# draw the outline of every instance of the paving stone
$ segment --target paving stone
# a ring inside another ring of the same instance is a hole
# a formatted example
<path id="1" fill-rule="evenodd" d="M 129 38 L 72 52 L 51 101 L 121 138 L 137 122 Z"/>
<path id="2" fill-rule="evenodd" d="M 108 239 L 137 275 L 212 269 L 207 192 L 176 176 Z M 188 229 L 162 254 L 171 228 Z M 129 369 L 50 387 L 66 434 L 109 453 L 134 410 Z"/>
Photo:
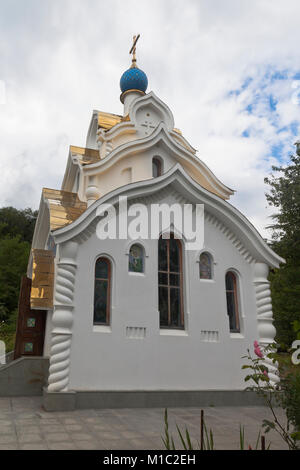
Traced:
<path id="1" fill-rule="evenodd" d="M 9 425 L 3 426 L 0 425 L 0 435 L 14 434 L 15 432 L 14 426 L 13 425 Z"/>
<path id="2" fill-rule="evenodd" d="M 18 419 L 26 420 L 29 419 L 34 419 L 34 420 L 38 418 L 38 417 L 35 413 L 27 412 L 23 412 L 19 413 L 20 412 L 16 413 L 14 414 L 16 414 Z"/>
<path id="3" fill-rule="evenodd" d="M 60 424 L 59 420 L 55 419 L 51 419 L 47 418 L 49 419 L 41 419 L 39 422 L 40 425 L 44 427 L 50 426 L 52 425 L 61 426 L 61 422 Z"/>
<path id="4" fill-rule="evenodd" d="M 80 422 L 78 419 L 65 418 L 61 418 L 60 421 L 65 425 L 79 424 L 77 423 Z"/>
<path id="5" fill-rule="evenodd" d="M 1 410 L 6 409 L 11 410 L 11 399 L 6 397 L 0 397 L 0 408 Z"/>
<path id="6" fill-rule="evenodd" d="M 71 432 L 72 431 L 83 431 L 84 429 L 84 427 L 79 424 L 65 424 L 64 427 L 66 430 Z"/>
<path id="7" fill-rule="evenodd" d="M 157 438 L 150 437 L 149 440 L 150 445 L 152 446 L 151 449 L 156 450 L 166 450 L 164 445 L 162 439 L 157 437 Z"/>
<path id="8" fill-rule="evenodd" d="M 92 438 L 94 437 L 90 434 L 84 433 L 79 433 L 73 432 L 71 435 L 73 440 L 76 441 L 85 441 L 94 439 Z"/>
<path id="9" fill-rule="evenodd" d="M 23 433 L 25 434 L 18 435 L 18 440 L 20 444 L 27 443 L 36 443 L 42 441 L 42 437 L 40 433 Z"/>
<path id="10" fill-rule="evenodd" d="M 51 433 L 61 433 L 63 430 L 63 426 L 61 425 L 42 425 L 42 422 L 41 424 L 41 428 L 42 432 Z"/>
<path id="11" fill-rule="evenodd" d="M 102 424 L 96 425 L 98 424 L 92 424 L 88 425 L 88 426 L 91 432 L 103 432 L 108 431 L 109 427 L 108 429 L 107 425 Z"/>
<path id="12" fill-rule="evenodd" d="M 39 425 L 40 423 L 41 422 L 37 419 L 17 419 L 14 421 L 16 426 L 26 426 Z"/>
<path id="13" fill-rule="evenodd" d="M 104 440 L 112 440 L 121 439 L 121 437 L 120 433 L 118 433 L 110 431 L 102 431 L 104 432 L 99 432 L 95 433 L 98 437 L 99 439 Z"/>
<path id="14" fill-rule="evenodd" d="M 102 450 L 101 444 L 100 444 L 95 441 L 76 441 L 76 449 L 81 450 Z"/>
<path id="15" fill-rule="evenodd" d="M 3 450 L 19 450 L 19 448 L 17 444 L 17 443 L 15 444 L 0 444 L 0 451 Z"/>
<path id="16" fill-rule="evenodd" d="M 17 443 L 17 439 L 16 434 L 8 434 L 6 435 L 0 435 L 0 444 L 15 444 Z"/>
<path id="17" fill-rule="evenodd" d="M 3 426 L 8 426 L 12 424 L 11 420 L 9 419 L 0 419 L 0 427 Z"/>
<path id="18" fill-rule="evenodd" d="M 115 440 L 101 440 L 100 443 L 106 450 L 133 450 L 134 448 L 131 442 L 127 440 L 113 439 Z"/>
<path id="19" fill-rule="evenodd" d="M 145 437 L 142 432 L 125 431 L 121 431 L 120 433 L 121 437 L 127 440 L 145 438 Z"/>
<path id="20" fill-rule="evenodd" d="M 93 424 L 97 424 L 101 423 L 101 419 L 100 421 L 99 417 L 83 417 L 82 420 L 84 422 Z"/>
<path id="21" fill-rule="evenodd" d="M 41 429 L 39 426 L 33 425 L 27 426 L 21 425 L 23 426 L 16 426 L 17 435 L 20 436 L 27 434 L 35 434 L 40 435 L 41 433 Z"/>
<path id="22" fill-rule="evenodd" d="M 45 437 L 46 441 L 53 442 L 60 442 L 71 441 L 71 437 L 69 434 L 65 433 L 49 433 L 51 434 L 45 433 Z"/>
<path id="23" fill-rule="evenodd" d="M 21 448 L 54 449 L 105 449 L 109 450 L 118 449 L 164 449 L 161 437 L 164 433 L 164 409 L 160 408 L 150 409 L 127 409 L 79 410 L 67 412 L 45 412 L 41 406 L 42 402 L 41 397 L 15 397 L 11 399 L 0 397 L 0 450 Z M 245 428 L 246 443 L 255 446 L 262 420 L 270 418 L 270 411 L 264 407 L 204 407 L 205 420 L 207 427 L 213 429 L 216 449 L 239 449 L 239 426 L 240 422 Z M 200 432 L 200 421 L 201 407 L 197 408 L 177 408 L 169 409 L 169 416 L 170 430 L 176 440 L 178 450 L 183 447 L 179 442 L 175 422 L 183 429 L 188 428 L 196 448 Z M 272 441 L 271 449 L 286 449 L 286 445 L 277 434 L 272 432 L 267 435 L 267 442 Z M 277 413 L 280 418 L 285 416 L 283 410 L 277 409 Z"/>
<path id="24" fill-rule="evenodd" d="M 48 450 L 48 446 L 44 443 L 29 443 L 27 444 L 21 444 L 20 446 L 20 450 Z"/>
<path id="25" fill-rule="evenodd" d="M 75 443 L 69 441 L 67 442 L 54 442 L 56 443 L 50 442 L 49 441 L 48 446 L 50 450 L 76 450 L 78 449 L 75 444 Z"/>

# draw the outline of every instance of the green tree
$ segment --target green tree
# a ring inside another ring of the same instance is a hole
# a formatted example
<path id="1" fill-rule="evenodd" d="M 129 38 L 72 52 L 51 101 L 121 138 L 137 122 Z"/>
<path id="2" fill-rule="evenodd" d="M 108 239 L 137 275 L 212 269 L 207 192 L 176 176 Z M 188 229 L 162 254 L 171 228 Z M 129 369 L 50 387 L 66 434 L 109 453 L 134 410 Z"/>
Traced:
<path id="1" fill-rule="evenodd" d="M 6 238 L 0 239 L 0 267 L 1 265 L 0 274 L 0 320 L 8 320 L 9 318 L 17 308 L 18 303 L 21 276 L 23 276 L 26 272 L 27 264 L 30 251 L 30 244 L 26 241 L 21 241 L 20 236 L 17 236 L 13 238 Z"/>
<path id="2" fill-rule="evenodd" d="M 26 241 L 31 243 L 36 220 L 38 211 L 33 211 L 29 208 L 22 210 L 18 210 L 12 207 L 5 207 L 0 209 L 0 238 L 20 236 L 20 241 Z"/>
<path id="3" fill-rule="evenodd" d="M 272 217 L 275 222 L 270 226 L 272 229 L 272 248 L 287 261 L 278 269 L 272 270 L 270 276 L 274 317 L 274 324 L 277 330 L 276 340 L 281 344 L 284 349 L 290 346 L 296 335 L 293 329 L 293 322 L 300 319 L 300 155 L 297 154 L 290 157 L 290 163 L 285 167 L 272 167 L 273 172 L 277 175 L 272 174 L 270 178 L 265 178 L 265 182 L 270 186 L 270 192 L 266 196 L 269 204 L 278 210 Z"/>

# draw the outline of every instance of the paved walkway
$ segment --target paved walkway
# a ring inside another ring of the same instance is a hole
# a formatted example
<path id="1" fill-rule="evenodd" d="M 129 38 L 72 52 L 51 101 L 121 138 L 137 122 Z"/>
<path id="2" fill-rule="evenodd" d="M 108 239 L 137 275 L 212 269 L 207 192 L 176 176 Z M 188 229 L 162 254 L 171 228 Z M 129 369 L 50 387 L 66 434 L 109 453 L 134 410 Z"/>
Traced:
<path id="1" fill-rule="evenodd" d="M 45 412 L 41 406 L 41 397 L 0 398 L 0 450 L 31 449 L 37 450 L 102 449 L 106 450 L 121 449 L 129 449 L 160 450 L 164 449 L 161 438 L 164 427 L 164 409 L 115 409 L 93 410 L 80 410 L 68 412 Z M 263 419 L 270 417 L 267 409 L 263 407 L 212 407 L 204 409 L 207 428 L 213 428 L 216 449 L 239 449 L 239 423 L 244 424 L 246 441 L 254 447 L 260 427 Z M 176 436 L 174 428 L 176 423 L 182 428 L 187 426 L 195 444 L 194 449 L 198 448 L 196 444 L 199 440 L 200 418 L 200 408 L 178 408 L 169 410 L 170 431 Z M 271 449 L 286 449 L 285 445 L 278 435 L 269 433 L 267 437 L 267 443 L 271 441 Z M 178 449 L 183 448 L 178 445 Z"/>

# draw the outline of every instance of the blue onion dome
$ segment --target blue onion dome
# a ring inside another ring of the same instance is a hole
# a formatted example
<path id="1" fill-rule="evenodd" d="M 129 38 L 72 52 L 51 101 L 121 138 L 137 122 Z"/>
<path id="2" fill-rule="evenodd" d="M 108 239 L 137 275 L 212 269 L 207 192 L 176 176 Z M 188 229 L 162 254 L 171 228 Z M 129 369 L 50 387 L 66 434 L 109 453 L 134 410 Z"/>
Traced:
<path id="1" fill-rule="evenodd" d="M 138 90 L 144 93 L 145 93 L 146 90 L 148 85 L 148 80 L 146 75 L 142 70 L 135 66 L 130 68 L 124 72 L 120 80 L 120 86 L 122 93 L 123 93 L 129 90 Z"/>

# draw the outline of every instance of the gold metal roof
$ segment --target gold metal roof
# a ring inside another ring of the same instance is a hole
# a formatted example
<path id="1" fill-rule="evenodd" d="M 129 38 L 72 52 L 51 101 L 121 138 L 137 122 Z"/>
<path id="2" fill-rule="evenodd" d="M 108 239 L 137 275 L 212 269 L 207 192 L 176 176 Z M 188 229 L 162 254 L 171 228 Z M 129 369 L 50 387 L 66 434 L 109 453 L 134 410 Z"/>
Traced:
<path id="1" fill-rule="evenodd" d="M 98 126 L 103 129 L 107 130 L 111 129 L 114 125 L 119 124 L 123 119 L 123 117 L 119 115 L 104 112 L 98 111 Z"/>
<path id="2" fill-rule="evenodd" d="M 182 135 L 182 133 L 180 129 L 176 128 L 174 128 L 173 131 L 180 135 Z"/>
<path id="3" fill-rule="evenodd" d="M 32 283 L 30 299 L 30 305 L 32 309 L 44 309 L 53 308 L 53 297 L 54 275 L 54 255 L 52 251 L 33 249 L 32 252 L 33 262 Z"/>
<path id="4" fill-rule="evenodd" d="M 48 200 L 50 213 L 50 229 L 55 230 L 63 227 L 72 223 L 86 210 L 87 206 L 85 202 L 80 201 L 77 194 L 65 191 L 56 190 L 45 188 L 43 188 L 43 197 Z"/>
<path id="5" fill-rule="evenodd" d="M 95 163 L 100 160 L 100 155 L 98 150 L 86 148 L 75 146 L 70 146 L 70 149 L 71 153 L 82 155 L 81 162 L 83 165 Z"/>

